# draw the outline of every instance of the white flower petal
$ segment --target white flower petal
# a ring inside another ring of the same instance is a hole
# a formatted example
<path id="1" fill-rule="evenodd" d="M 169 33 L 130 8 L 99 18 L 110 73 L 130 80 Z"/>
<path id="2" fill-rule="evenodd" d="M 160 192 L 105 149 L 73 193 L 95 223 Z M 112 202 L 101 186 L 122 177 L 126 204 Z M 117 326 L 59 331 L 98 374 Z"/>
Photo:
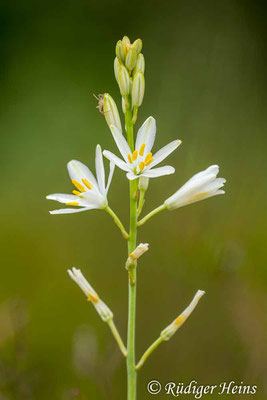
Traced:
<path id="1" fill-rule="evenodd" d="M 156 122 L 154 118 L 150 116 L 143 124 L 138 131 L 136 140 L 135 149 L 139 150 L 142 144 L 146 144 L 144 152 L 144 155 L 148 154 L 151 150 L 153 146 L 155 140 L 156 130 Z"/>
<path id="2" fill-rule="evenodd" d="M 82 163 L 76 160 L 73 160 L 69 162 L 67 166 L 71 180 L 76 179 L 79 183 L 83 184 L 82 179 L 86 179 L 93 185 L 94 189 L 97 189 L 98 185 L 96 180 L 94 176 L 88 167 Z"/>
<path id="3" fill-rule="evenodd" d="M 74 203 L 78 203 L 79 206 L 87 207 L 88 206 L 88 202 L 78 196 L 70 194 L 69 194 L 55 193 L 57 194 L 52 194 L 45 197 L 49 200 L 52 200 L 57 201 L 64 204 L 76 202 Z"/>
<path id="4" fill-rule="evenodd" d="M 106 194 L 107 195 L 112 179 L 115 167 L 115 163 L 112 161 L 110 161 L 110 169 L 107 185 L 105 190 Z"/>
<path id="5" fill-rule="evenodd" d="M 152 178 L 167 175 L 172 174 L 176 171 L 175 170 L 172 166 L 164 166 L 162 167 L 146 170 L 140 175 L 145 177 Z"/>
<path id="6" fill-rule="evenodd" d="M 107 206 L 107 201 L 105 193 L 103 196 L 100 192 L 96 191 L 90 190 L 81 194 L 80 196 L 84 201 L 87 204 L 93 205 L 96 208 L 105 208 L 106 204 Z"/>
<path id="7" fill-rule="evenodd" d="M 97 208 L 93 206 L 89 207 L 84 207 L 76 209 L 72 208 L 61 209 L 50 211 L 50 214 L 65 214 L 76 213 L 86 211 Z"/>
<path id="8" fill-rule="evenodd" d="M 129 171 L 130 169 L 128 165 L 118 157 L 111 152 L 106 150 L 104 150 L 103 153 L 104 156 L 108 159 L 113 162 L 121 169 L 125 171 Z"/>
<path id="9" fill-rule="evenodd" d="M 153 155 L 153 159 L 154 159 L 150 165 L 150 168 L 154 168 L 152 167 L 158 164 L 162 161 L 168 156 L 176 149 L 177 149 L 180 144 L 181 144 L 181 140 L 176 140 L 171 142 L 162 148 L 157 152 Z"/>
<path id="10" fill-rule="evenodd" d="M 133 180 L 139 178 L 140 176 L 135 174 L 131 171 L 126 174 L 126 175 L 129 180 Z"/>
<path id="11" fill-rule="evenodd" d="M 103 161 L 102 151 L 100 145 L 96 145 L 95 161 L 96 175 L 98 183 L 99 190 L 103 196 L 104 194 L 105 196 L 105 173 Z"/>
<path id="12" fill-rule="evenodd" d="M 111 125 L 110 128 L 111 131 L 114 139 L 119 150 L 121 154 L 127 163 L 128 158 L 128 154 L 132 154 L 132 153 L 128 144 L 125 138 L 121 132 L 113 125 Z"/>

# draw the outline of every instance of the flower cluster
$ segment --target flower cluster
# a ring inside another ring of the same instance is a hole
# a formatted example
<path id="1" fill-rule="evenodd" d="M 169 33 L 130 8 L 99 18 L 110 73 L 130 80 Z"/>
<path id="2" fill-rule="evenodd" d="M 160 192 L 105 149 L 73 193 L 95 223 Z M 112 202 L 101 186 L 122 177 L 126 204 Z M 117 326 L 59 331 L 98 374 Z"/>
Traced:
<path id="1" fill-rule="evenodd" d="M 137 228 L 159 212 L 165 210 L 172 210 L 217 195 L 224 194 L 222 188 L 227 180 L 217 177 L 220 168 L 216 165 L 212 165 L 203 171 L 196 174 L 159 206 L 141 219 L 138 218 L 142 211 L 150 179 L 172 174 L 176 171 L 172 165 L 159 165 L 180 146 L 181 140 L 175 139 L 160 149 L 152 151 L 156 135 L 156 120 L 151 116 L 146 119 L 134 137 L 134 126 L 137 120 L 138 110 L 143 101 L 145 90 L 145 60 L 142 52 L 142 41 L 138 39 L 132 43 L 126 35 L 116 45 L 116 56 L 114 62 L 114 73 L 120 92 L 125 123 L 123 127 L 117 105 L 113 98 L 107 93 L 95 96 L 98 101 L 97 108 L 105 119 L 121 157 L 108 150 L 103 151 L 98 143 L 96 147 L 95 158 L 95 176 L 88 167 L 79 161 L 75 160 L 70 161 L 67 166 L 71 181 L 74 186 L 71 194 L 59 193 L 48 195 L 46 199 L 58 201 L 69 207 L 50 211 L 51 214 L 65 214 L 98 209 L 104 210 L 111 216 L 123 235 L 128 242 L 128 257 L 125 265 L 128 272 L 129 298 L 129 308 L 127 342 L 127 348 L 124 344 L 113 321 L 113 313 L 101 299 L 83 275 L 79 269 L 68 270 L 69 275 L 79 286 L 93 305 L 103 321 L 107 323 L 124 356 L 127 357 L 128 383 L 128 399 L 136 400 L 136 372 L 160 343 L 169 340 L 188 318 L 205 292 L 199 289 L 189 306 L 166 328 L 161 332 L 159 337 L 145 352 L 136 366 L 135 361 L 135 338 L 136 268 L 140 258 L 149 248 L 148 243 L 140 243 L 137 247 Z M 128 233 L 119 218 L 109 206 L 108 193 L 116 166 L 123 171 L 130 183 L 130 228 Z M 107 181 L 103 156 L 109 161 L 109 173 Z"/>

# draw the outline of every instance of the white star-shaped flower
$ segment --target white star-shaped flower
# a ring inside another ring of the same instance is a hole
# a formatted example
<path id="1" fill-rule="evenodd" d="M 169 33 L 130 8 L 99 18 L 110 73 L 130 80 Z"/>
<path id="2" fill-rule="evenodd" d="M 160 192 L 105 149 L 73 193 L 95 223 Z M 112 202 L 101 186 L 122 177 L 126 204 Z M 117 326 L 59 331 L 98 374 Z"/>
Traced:
<path id="1" fill-rule="evenodd" d="M 110 161 L 110 171 L 108 179 L 107 186 L 105 186 L 105 173 L 102 152 L 100 145 L 97 145 L 95 156 L 96 179 L 88 167 L 79 161 L 73 160 L 68 163 L 67 168 L 72 182 L 76 189 L 72 193 L 74 194 L 63 194 L 59 193 L 46 196 L 47 199 L 54 200 L 69 206 L 78 206 L 81 208 L 67 208 L 50 211 L 51 214 L 60 214 L 75 213 L 95 209 L 104 209 L 108 206 L 107 195 L 114 171 L 115 164 Z"/>
<path id="2" fill-rule="evenodd" d="M 173 209 L 177 208 L 217 195 L 226 193 L 220 189 L 226 181 L 224 178 L 217 178 L 217 176 L 220 168 L 216 165 L 212 165 L 205 170 L 200 172 L 196 174 L 190 179 L 174 194 L 165 201 L 165 206 L 169 209 Z"/>
<path id="3" fill-rule="evenodd" d="M 106 158 L 113 162 L 121 169 L 127 172 L 127 179 L 132 180 L 142 177 L 153 178 L 174 173 L 175 169 L 170 166 L 166 166 L 155 168 L 154 167 L 166 158 L 170 154 L 181 144 L 180 140 L 173 141 L 159 150 L 153 155 L 151 151 L 155 140 L 156 130 L 156 122 L 153 117 L 149 117 L 142 125 L 137 134 L 135 146 L 135 150 L 132 152 L 125 138 L 119 129 L 112 125 L 110 127 L 113 137 L 124 160 L 121 159 L 109 151 L 105 150 L 103 154 Z"/>

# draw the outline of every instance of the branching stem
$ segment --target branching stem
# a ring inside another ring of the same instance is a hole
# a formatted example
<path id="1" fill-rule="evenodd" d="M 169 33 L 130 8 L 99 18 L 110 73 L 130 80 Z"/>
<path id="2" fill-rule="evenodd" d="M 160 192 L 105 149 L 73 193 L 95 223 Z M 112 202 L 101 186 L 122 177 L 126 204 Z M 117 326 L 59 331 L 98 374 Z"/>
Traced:
<path id="1" fill-rule="evenodd" d="M 147 349 L 141 358 L 136 366 L 136 370 L 139 370 L 143 365 L 146 360 L 151 354 L 159 345 L 163 340 L 164 339 L 160 336 L 157 340 L 153 342 L 151 346 Z"/>
<path id="2" fill-rule="evenodd" d="M 115 223 L 119 228 L 120 229 L 122 234 L 125 239 L 128 239 L 129 237 L 129 235 L 125 229 L 122 223 L 118 217 L 114 212 L 108 205 L 106 209 L 106 210 L 110 215 L 113 219 Z"/>

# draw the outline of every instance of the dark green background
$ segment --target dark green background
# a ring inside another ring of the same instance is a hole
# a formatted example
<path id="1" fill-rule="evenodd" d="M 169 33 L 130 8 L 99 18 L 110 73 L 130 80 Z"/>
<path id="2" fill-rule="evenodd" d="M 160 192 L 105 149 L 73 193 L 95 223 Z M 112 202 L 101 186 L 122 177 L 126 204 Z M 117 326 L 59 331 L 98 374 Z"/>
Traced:
<path id="1" fill-rule="evenodd" d="M 47 212 L 58 205 L 44 199 L 46 194 L 57 192 L 69 193 L 72 189 L 65 164 L 74 157 L 94 168 L 94 152 L 96 143 L 117 152 L 104 118 L 97 110 L 93 93 L 109 92 L 120 104 L 119 93 L 113 75 L 114 45 L 126 33 L 133 39 L 143 38 L 146 63 L 146 93 L 137 126 L 150 114 L 157 119 L 156 149 L 177 137 L 184 143 L 168 160 L 176 169 L 176 174 L 151 181 L 144 212 L 149 212 L 195 173 L 215 163 L 221 165 L 220 175 L 228 180 L 225 195 L 157 216 L 140 230 L 139 241 L 149 242 L 151 247 L 138 266 L 137 334 L 137 351 L 138 357 L 165 326 L 172 321 L 189 302 L 198 288 L 208 292 L 190 319 L 170 342 L 162 344 L 141 371 L 138 384 L 139 400 L 151 399 L 145 388 L 149 380 L 188 382 L 192 379 L 209 385 L 232 380 L 258 386 L 258 393 L 253 398 L 263 400 L 267 397 L 266 334 L 266 187 L 265 180 L 267 107 L 266 80 L 266 9 L 262 1 L 147 1 L 123 2 L 76 0 L 56 1 L 10 0 L 0 2 L 0 24 L 1 188 L 0 371 L 0 400 L 125 399 L 126 387 L 125 365 L 108 330 L 81 292 L 67 276 L 66 270 L 74 265 L 81 268 L 88 279 L 111 308 L 123 337 L 126 333 L 127 311 L 127 276 L 124 268 L 126 245 L 107 214 L 98 210 L 74 215 L 52 216 Z M 128 225 L 128 185 L 123 172 L 116 169 L 109 196 L 111 206 Z M 166 399 L 162 393 L 154 398 Z"/>

